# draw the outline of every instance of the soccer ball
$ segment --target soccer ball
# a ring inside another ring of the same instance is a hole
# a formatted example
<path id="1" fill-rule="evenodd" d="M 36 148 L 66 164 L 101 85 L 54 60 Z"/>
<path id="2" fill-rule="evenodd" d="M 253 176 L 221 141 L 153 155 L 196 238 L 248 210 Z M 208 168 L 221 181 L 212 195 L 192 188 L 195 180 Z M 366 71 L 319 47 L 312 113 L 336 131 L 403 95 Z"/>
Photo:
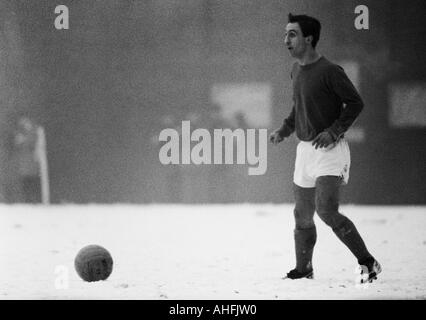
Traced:
<path id="1" fill-rule="evenodd" d="M 75 258 L 74 264 L 77 272 L 80 277 L 85 281 L 89 282 L 102 280 L 106 280 L 110 275 L 112 271 L 113 265 L 113 260 L 109 252 L 104 248 L 98 245 L 89 245 L 84 247 L 80 250 Z"/>

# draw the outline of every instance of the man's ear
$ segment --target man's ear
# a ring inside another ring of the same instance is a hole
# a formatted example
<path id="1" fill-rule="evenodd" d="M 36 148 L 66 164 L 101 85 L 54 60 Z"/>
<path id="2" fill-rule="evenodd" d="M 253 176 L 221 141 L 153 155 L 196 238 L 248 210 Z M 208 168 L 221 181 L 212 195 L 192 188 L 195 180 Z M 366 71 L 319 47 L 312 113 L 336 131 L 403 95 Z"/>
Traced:
<path id="1" fill-rule="evenodd" d="M 313 38 L 313 37 L 311 34 L 309 37 L 308 35 L 305 39 L 306 43 L 311 44 L 312 44 Z"/>

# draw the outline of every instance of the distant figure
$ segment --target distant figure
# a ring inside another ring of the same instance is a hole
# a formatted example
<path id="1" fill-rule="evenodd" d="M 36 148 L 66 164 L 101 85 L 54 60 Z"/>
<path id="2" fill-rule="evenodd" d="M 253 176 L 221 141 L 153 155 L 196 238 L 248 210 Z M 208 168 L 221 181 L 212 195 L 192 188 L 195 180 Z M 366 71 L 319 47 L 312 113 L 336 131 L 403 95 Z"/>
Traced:
<path id="1" fill-rule="evenodd" d="M 40 165 L 41 163 L 40 158 L 40 138 L 38 132 L 38 126 L 33 123 L 28 117 L 21 117 L 18 122 L 18 126 L 14 141 L 15 145 L 15 158 L 17 162 L 17 168 L 19 177 L 20 187 L 23 194 L 23 201 L 26 203 L 41 203 L 42 201 Z"/>

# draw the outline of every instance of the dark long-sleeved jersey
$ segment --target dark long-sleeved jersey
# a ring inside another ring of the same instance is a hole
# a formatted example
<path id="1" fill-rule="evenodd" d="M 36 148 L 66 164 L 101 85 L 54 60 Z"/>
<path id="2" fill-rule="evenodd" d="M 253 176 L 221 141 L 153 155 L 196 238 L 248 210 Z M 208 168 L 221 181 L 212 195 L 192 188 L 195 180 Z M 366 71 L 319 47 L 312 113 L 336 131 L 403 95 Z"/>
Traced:
<path id="1" fill-rule="evenodd" d="M 340 66 L 332 63 L 322 56 L 321 58 L 312 64 L 302 65 L 295 63 L 292 69 L 291 76 L 293 83 L 293 100 L 294 104 L 290 115 L 285 119 L 281 128 L 281 133 L 285 138 L 295 131 L 298 138 L 303 141 L 312 141 L 321 131 L 328 131 L 333 137 L 336 140 L 344 134 L 356 119 L 363 108 L 363 103 L 361 98 L 354 86 Z"/>

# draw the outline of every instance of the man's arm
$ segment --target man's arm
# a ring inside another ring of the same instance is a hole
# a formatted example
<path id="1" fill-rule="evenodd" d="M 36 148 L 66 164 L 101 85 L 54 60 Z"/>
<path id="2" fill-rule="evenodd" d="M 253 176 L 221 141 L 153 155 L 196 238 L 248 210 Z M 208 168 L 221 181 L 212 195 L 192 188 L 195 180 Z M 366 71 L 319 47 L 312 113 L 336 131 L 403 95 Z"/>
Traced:
<path id="1" fill-rule="evenodd" d="M 356 119 L 358 117 L 364 106 L 363 102 L 356 89 L 342 68 L 339 66 L 331 69 L 328 78 L 329 85 L 335 94 L 337 94 L 342 101 L 346 106 L 344 107 L 340 116 L 326 131 L 329 132 L 335 141 L 346 132 Z"/>
<path id="2" fill-rule="evenodd" d="M 295 130 L 295 106 L 293 103 L 293 106 L 289 116 L 285 119 L 284 120 L 282 125 L 279 130 L 280 134 L 283 138 L 285 138 L 291 135 Z M 295 61 L 292 66 L 290 74 L 290 78 L 293 82 L 293 78 L 298 64 Z"/>
<path id="3" fill-rule="evenodd" d="M 269 138 L 270 142 L 274 144 L 275 145 L 279 143 L 294 132 L 295 128 L 295 113 L 294 106 L 290 114 L 283 122 L 282 126 L 274 131 L 270 136 Z"/>
<path id="4" fill-rule="evenodd" d="M 280 135 L 284 138 L 285 138 L 291 135 L 295 130 L 295 107 L 293 106 L 292 110 L 289 116 L 285 119 L 284 120 L 282 125 L 279 129 Z"/>
<path id="5" fill-rule="evenodd" d="M 285 119 L 284 120 L 280 128 L 276 129 L 271 135 L 270 137 L 270 141 L 274 144 L 276 144 L 280 142 L 285 138 L 286 138 L 292 134 L 295 130 L 295 106 L 293 105 L 292 109 L 289 116 Z M 297 63 L 293 63 L 292 69 L 290 73 L 290 77 L 293 81 L 293 74 L 294 74 Z"/>

